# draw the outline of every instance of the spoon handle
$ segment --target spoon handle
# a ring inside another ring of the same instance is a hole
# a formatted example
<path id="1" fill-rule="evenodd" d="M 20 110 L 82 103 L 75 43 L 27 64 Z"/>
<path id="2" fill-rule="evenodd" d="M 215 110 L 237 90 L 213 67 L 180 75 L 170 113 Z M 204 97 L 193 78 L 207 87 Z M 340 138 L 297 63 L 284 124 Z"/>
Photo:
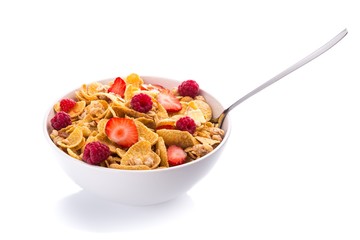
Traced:
<path id="1" fill-rule="evenodd" d="M 308 63 L 322 54 L 331 48 L 336 44 L 342 39 L 345 37 L 348 32 L 347 29 L 345 29 L 342 31 L 328 42 L 315 51 L 293 65 L 283 71 L 269 80 L 264 83 L 248 93 L 231 105 L 224 111 L 225 116 L 230 110 L 231 110 L 244 101 L 262 90 L 281 79 L 287 75 Z"/>

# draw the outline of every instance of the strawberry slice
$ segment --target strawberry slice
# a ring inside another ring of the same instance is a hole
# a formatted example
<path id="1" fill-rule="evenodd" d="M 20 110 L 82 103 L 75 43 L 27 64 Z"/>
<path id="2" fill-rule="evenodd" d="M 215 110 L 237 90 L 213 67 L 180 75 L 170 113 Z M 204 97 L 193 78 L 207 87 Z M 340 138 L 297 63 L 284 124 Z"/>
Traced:
<path id="1" fill-rule="evenodd" d="M 158 94 L 157 99 L 160 104 L 168 111 L 166 112 L 177 112 L 181 110 L 182 108 L 182 106 L 180 102 L 170 90 L 166 89 L 164 89 Z"/>
<path id="2" fill-rule="evenodd" d="M 185 151 L 182 148 L 175 145 L 170 145 L 167 151 L 168 162 L 170 166 L 175 166 L 180 165 L 184 163 L 186 163 L 185 162 L 187 155 Z"/>
<path id="3" fill-rule="evenodd" d="M 171 129 L 169 130 L 174 129 L 175 129 L 175 126 L 171 125 L 163 125 L 156 127 L 156 130 L 165 129 Z"/>
<path id="4" fill-rule="evenodd" d="M 108 92 L 110 92 L 120 95 L 123 99 L 125 91 L 126 87 L 126 83 L 125 82 L 122 78 L 118 77 L 114 80 L 114 82 L 110 88 L 109 87 Z"/>
<path id="5" fill-rule="evenodd" d="M 114 142 L 123 147 L 127 148 L 131 146 L 138 141 L 138 132 L 135 124 L 133 120 L 132 119 L 124 118 L 112 117 L 114 118 L 109 119 L 105 127 L 105 132 L 109 139 Z"/>
<path id="6" fill-rule="evenodd" d="M 162 86 L 158 84 L 149 84 L 148 88 L 151 90 L 154 89 L 161 91 L 166 89 Z"/>
<path id="7" fill-rule="evenodd" d="M 141 90 L 149 90 L 147 91 L 156 90 L 161 91 L 165 89 L 163 86 L 156 84 L 142 84 L 140 87 Z"/>
<path id="8" fill-rule="evenodd" d="M 140 90 L 150 90 L 148 88 L 148 84 L 141 84 L 140 86 Z"/>

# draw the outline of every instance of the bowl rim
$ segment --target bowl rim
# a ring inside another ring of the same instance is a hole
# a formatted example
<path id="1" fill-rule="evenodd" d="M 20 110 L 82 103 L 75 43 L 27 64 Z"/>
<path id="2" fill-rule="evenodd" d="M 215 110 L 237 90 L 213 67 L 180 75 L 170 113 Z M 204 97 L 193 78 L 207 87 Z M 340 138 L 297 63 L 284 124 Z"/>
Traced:
<path id="1" fill-rule="evenodd" d="M 49 132 L 49 116 L 53 110 L 53 105 L 57 102 L 62 98 L 55 98 L 55 102 L 53 102 L 46 110 L 43 121 L 43 130 L 45 137 L 47 141 L 51 147 L 56 149 L 57 152 L 64 155 L 64 159 L 73 160 L 74 164 L 80 164 L 85 167 L 98 171 L 105 171 L 136 174 L 139 173 L 148 173 L 148 174 L 160 172 L 173 171 L 177 169 L 190 167 L 191 165 L 196 164 L 208 158 L 220 150 L 227 141 L 230 135 L 232 127 L 231 118 L 231 114 L 229 114 L 224 121 L 226 121 L 227 127 L 224 138 L 218 146 L 214 150 L 202 157 L 198 159 L 179 165 L 166 168 L 155 169 L 147 170 L 133 170 L 119 169 L 115 169 L 88 164 L 80 160 L 73 158 L 63 151 L 56 146 L 50 137 Z M 141 75 L 140 77 L 144 79 L 149 78 L 157 78 L 168 81 L 180 83 L 180 81 L 164 77 L 152 76 L 145 76 Z M 218 102 L 220 107 L 224 110 L 224 106 L 211 94 L 202 88 L 201 87 L 200 92 L 210 96 Z M 100 80 L 89 82 L 91 83 L 96 82 L 100 82 L 104 83 L 109 82 L 115 79 L 116 78 L 107 78 Z M 66 94 L 61 96 L 69 94 L 77 90 L 78 88 L 70 91 Z"/>

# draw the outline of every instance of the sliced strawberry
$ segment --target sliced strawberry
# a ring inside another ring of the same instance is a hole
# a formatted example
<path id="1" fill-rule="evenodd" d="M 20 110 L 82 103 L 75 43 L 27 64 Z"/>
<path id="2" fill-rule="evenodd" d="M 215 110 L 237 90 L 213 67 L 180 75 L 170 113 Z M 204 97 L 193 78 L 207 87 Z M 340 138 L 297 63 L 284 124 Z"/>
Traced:
<path id="1" fill-rule="evenodd" d="M 184 163 L 186 163 L 185 162 L 187 155 L 185 151 L 182 148 L 175 145 L 171 145 L 167 150 L 167 152 L 168 162 L 170 166 L 175 166 L 180 165 Z"/>
<path id="2" fill-rule="evenodd" d="M 171 125 L 161 125 L 157 127 L 156 126 L 156 130 L 165 129 L 175 129 L 175 126 Z"/>
<path id="3" fill-rule="evenodd" d="M 148 88 L 148 84 L 141 84 L 140 89 L 141 90 L 150 90 Z"/>
<path id="4" fill-rule="evenodd" d="M 126 87 L 126 83 L 125 82 L 122 78 L 118 77 L 114 80 L 114 82 L 110 88 L 109 87 L 108 92 L 112 92 L 119 95 L 123 98 L 124 96 L 125 91 Z"/>
<path id="5" fill-rule="evenodd" d="M 135 124 L 133 120 L 132 119 L 124 118 L 112 117 L 114 118 L 109 119 L 105 127 L 105 132 L 109 139 L 114 142 L 123 147 L 127 148 L 131 146 L 138 141 L 138 132 Z"/>
<path id="6" fill-rule="evenodd" d="M 156 90 L 161 91 L 165 89 L 163 86 L 156 84 L 142 84 L 140 87 L 141 90 Z"/>
<path id="7" fill-rule="evenodd" d="M 157 99 L 160 104 L 169 112 L 177 112 L 181 110 L 182 108 L 182 106 L 180 102 L 174 95 L 170 90 L 164 89 L 158 94 Z"/>
<path id="8" fill-rule="evenodd" d="M 156 89 L 160 91 L 164 90 L 166 89 L 162 86 L 157 84 L 149 84 L 148 88 L 149 87 L 151 89 Z"/>

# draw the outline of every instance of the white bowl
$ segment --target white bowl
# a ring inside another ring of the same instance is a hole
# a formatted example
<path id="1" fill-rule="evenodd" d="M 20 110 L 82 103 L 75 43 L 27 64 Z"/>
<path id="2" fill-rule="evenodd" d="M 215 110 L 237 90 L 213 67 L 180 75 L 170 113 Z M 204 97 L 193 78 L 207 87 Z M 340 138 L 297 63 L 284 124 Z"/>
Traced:
<path id="1" fill-rule="evenodd" d="M 85 190 L 106 199 L 124 204 L 135 205 L 146 205 L 155 204 L 167 201 L 187 192 L 190 189 L 211 170 L 214 165 L 220 158 L 221 153 L 229 136 L 231 127 L 228 116 L 225 120 L 222 127 L 225 132 L 223 141 L 212 152 L 197 160 L 181 165 L 164 169 L 146 170 L 120 170 L 91 165 L 75 159 L 71 157 L 57 147 L 52 141 L 48 134 L 52 131 L 50 120 L 54 115 L 52 107 L 55 103 L 53 103 L 45 117 L 44 132 L 50 147 L 54 152 L 54 156 L 62 168 L 73 181 Z M 167 88 L 172 88 L 180 85 L 179 81 L 156 77 L 150 77 L 142 76 L 145 83 L 159 84 Z M 213 109 L 214 116 L 218 116 L 224 108 L 212 95 L 201 89 L 201 93 Z M 74 90 L 58 99 L 75 97 Z M 114 79 L 107 79 L 99 82 L 105 83 Z"/>

